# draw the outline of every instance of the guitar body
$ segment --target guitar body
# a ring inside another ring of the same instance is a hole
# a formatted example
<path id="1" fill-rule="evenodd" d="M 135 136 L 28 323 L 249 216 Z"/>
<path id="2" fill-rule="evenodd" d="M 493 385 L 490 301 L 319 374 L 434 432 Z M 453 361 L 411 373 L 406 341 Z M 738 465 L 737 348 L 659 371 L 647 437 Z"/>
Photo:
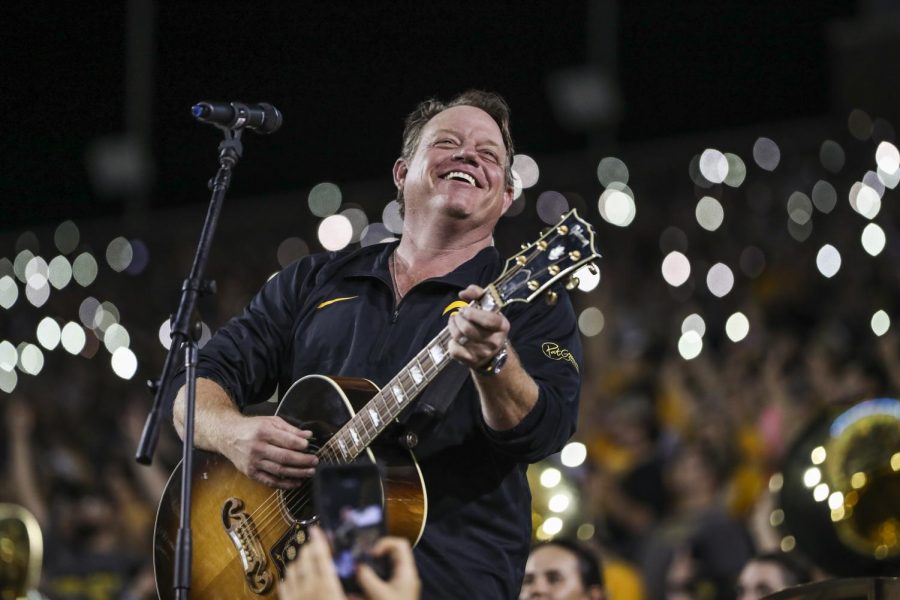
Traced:
<path id="1" fill-rule="evenodd" d="M 315 520 L 311 480 L 293 490 L 276 490 L 247 478 L 221 455 L 195 449 L 191 487 L 192 566 L 189 596 L 198 599 L 236 598 L 241 599 L 274 598 L 286 564 L 293 560 L 307 537 L 307 529 Z M 310 375 L 299 380 L 289 389 L 275 413 L 290 423 L 312 431 L 311 451 L 315 451 L 325 443 L 379 391 L 373 383 L 363 379 Z M 375 461 L 381 466 L 383 501 L 387 530 L 390 535 L 405 537 L 414 545 L 423 532 L 427 511 L 427 499 L 421 473 L 412 454 L 393 441 L 383 441 L 379 438 L 356 459 Z M 154 564 L 158 594 L 161 599 L 173 598 L 174 564 L 181 496 L 181 468 L 180 464 L 171 476 L 159 505 L 154 534 Z"/>

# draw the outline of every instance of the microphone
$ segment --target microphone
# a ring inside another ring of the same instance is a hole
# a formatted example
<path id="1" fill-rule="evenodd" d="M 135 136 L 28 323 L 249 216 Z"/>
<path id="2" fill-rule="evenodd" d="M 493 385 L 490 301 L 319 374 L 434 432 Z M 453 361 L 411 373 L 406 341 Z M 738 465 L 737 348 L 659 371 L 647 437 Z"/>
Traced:
<path id="1" fill-rule="evenodd" d="M 230 103 L 201 101 L 192 107 L 192 114 L 199 121 L 233 129 L 249 129 L 261 134 L 270 134 L 279 129 L 282 124 L 282 115 L 278 109 L 269 103 L 246 104 L 235 102 Z"/>

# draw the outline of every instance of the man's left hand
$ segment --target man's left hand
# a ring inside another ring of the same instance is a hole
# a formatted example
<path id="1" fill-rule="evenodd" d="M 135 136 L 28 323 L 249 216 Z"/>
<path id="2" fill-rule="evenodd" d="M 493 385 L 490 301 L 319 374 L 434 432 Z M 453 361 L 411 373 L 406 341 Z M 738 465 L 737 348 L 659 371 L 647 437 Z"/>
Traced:
<path id="1" fill-rule="evenodd" d="M 461 309 L 449 318 L 449 328 L 451 335 L 449 350 L 451 357 L 470 368 L 478 368 L 484 366 L 498 353 L 508 337 L 510 326 L 509 322 L 503 314 L 480 309 L 476 304 Z M 479 298 L 484 294 L 485 290 L 477 285 L 471 285 L 459 293 L 460 299 L 470 302 Z"/>

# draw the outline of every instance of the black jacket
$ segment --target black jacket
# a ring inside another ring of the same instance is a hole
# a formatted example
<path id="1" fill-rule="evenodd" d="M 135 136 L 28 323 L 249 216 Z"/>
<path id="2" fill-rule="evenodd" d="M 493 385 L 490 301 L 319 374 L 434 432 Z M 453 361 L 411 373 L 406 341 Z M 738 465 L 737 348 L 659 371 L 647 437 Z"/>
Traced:
<path id="1" fill-rule="evenodd" d="M 510 341 L 539 388 L 539 401 L 526 418 L 512 430 L 497 433 L 484 424 L 474 384 L 468 376 L 446 417 L 421 439 L 414 452 L 422 470 L 428 495 L 426 528 L 415 552 L 425 598 L 516 598 L 520 587 L 531 536 L 530 493 L 525 475 L 527 465 L 560 450 L 575 428 L 580 381 L 581 351 L 575 315 L 566 293 L 559 293 L 559 302 L 552 307 L 541 301 L 511 304 L 505 312 L 511 324 Z M 202 350 L 198 375 L 220 383 L 241 407 L 267 399 L 277 390 L 283 394 L 295 380 L 313 373 L 365 377 L 381 387 L 445 327 L 460 290 L 473 282 L 484 286 L 500 274 L 502 265 L 496 248 L 487 248 L 450 274 L 418 283 L 396 307 L 387 261 L 396 243 L 307 257 L 283 270 L 264 285 L 242 314 L 225 324 Z"/>

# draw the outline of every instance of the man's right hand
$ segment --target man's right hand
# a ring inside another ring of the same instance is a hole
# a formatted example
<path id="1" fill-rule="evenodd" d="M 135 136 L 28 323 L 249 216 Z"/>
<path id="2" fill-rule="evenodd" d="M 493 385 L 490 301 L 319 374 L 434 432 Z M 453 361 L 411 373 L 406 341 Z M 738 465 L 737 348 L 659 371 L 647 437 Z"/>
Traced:
<path id="1" fill-rule="evenodd" d="M 243 473 L 252 479 L 269 486 L 284 489 L 295 488 L 314 474 L 314 468 L 318 463 L 318 457 L 307 452 L 312 432 L 292 426 L 278 416 L 254 416 L 241 418 L 235 425 L 230 438 L 221 452 Z"/>
<path id="2" fill-rule="evenodd" d="M 204 378 L 197 379 L 196 411 L 194 437 L 195 447 L 220 453 L 230 460 L 242 473 L 254 480 L 269 486 L 284 489 L 294 488 L 313 475 L 314 467 L 319 462 L 315 455 L 308 453 L 311 432 L 292 426 L 278 416 L 243 416 L 224 389 L 217 382 Z M 185 391 L 183 387 L 177 395 L 173 408 L 174 424 L 182 440 L 185 408 Z"/>

